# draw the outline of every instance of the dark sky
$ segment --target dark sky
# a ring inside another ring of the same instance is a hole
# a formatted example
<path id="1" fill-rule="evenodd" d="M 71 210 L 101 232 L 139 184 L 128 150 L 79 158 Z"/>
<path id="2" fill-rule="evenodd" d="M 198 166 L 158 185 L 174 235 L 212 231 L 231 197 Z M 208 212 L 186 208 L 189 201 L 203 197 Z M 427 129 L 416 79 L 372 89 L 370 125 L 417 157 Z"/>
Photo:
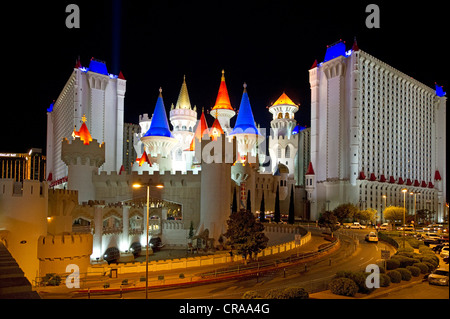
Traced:
<path id="1" fill-rule="evenodd" d="M 161 86 L 166 109 L 176 102 L 184 74 L 185 74 L 192 105 L 209 110 L 214 104 L 220 83 L 221 70 L 225 69 L 226 80 L 232 106 L 238 110 L 245 81 L 256 122 L 267 128 L 272 115 L 265 109 L 285 91 L 293 101 L 302 104 L 295 117 L 300 124 L 310 126 L 310 96 L 308 70 L 315 60 L 323 61 L 327 45 L 343 39 L 350 49 L 355 36 L 361 49 L 431 87 L 436 82 L 448 90 L 447 60 L 448 32 L 448 10 L 438 1 L 419 2 L 401 1 L 219 1 L 144 1 L 72 1 L 39 1 L 32 5 L 18 2 L 6 11 L 2 23 L 4 56 L 2 66 L 3 83 L 7 83 L 7 90 L 3 91 L 4 122 L 1 126 L 1 152 L 24 152 L 33 146 L 45 149 L 46 135 L 46 108 L 59 95 L 74 67 L 76 58 L 80 56 L 83 65 L 88 66 L 91 57 L 106 61 L 109 72 L 117 74 L 121 69 L 128 82 L 125 100 L 125 122 L 137 123 L 139 114 L 152 113 Z M 69 29 L 65 26 L 66 6 L 75 2 L 80 8 L 80 29 Z M 380 9 L 380 29 L 366 28 L 366 6 L 370 3 L 377 3 Z M 207 116 L 208 123 L 212 124 L 212 116 Z"/>

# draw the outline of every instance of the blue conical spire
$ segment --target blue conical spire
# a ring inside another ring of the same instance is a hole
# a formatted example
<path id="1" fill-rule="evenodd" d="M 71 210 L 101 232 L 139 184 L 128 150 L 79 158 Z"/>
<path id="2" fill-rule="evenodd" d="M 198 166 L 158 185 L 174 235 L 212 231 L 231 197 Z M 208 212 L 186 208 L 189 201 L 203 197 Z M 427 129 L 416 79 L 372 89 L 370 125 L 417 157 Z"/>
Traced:
<path id="1" fill-rule="evenodd" d="M 157 100 L 150 127 L 144 136 L 158 136 L 173 137 L 170 131 L 168 121 L 164 104 L 161 92 L 163 91 L 160 87 L 159 91 L 161 91 Z"/>
<path id="2" fill-rule="evenodd" d="M 244 82 L 244 90 L 239 109 L 234 129 L 232 130 L 231 135 L 239 133 L 259 134 L 257 128 L 256 128 L 254 119 L 247 91 L 246 90 L 247 85 Z"/>

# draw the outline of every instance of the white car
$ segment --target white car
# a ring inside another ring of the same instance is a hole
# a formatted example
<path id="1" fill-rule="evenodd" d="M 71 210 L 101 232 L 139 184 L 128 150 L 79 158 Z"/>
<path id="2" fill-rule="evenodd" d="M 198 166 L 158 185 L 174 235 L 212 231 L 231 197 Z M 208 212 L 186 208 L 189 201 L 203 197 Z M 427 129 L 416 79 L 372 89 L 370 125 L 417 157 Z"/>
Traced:
<path id="1" fill-rule="evenodd" d="M 429 284 L 434 284 L 448 286 L 449 284 L 449 269 L 439 268 L 432 272 L 428 277 L 428 280 Z"/>
<path id="2" fill-rule="evenodd" d="M 378 242 L 378 238 L 376 234 L 374 233 L 376 232 L 370 232 L 370 233 L 366 235 L 365 240 L 369 242 Z"/>
<path id="3" fill-rule="evenodd" d="M 353 225 L 350 226 L 350 229 L 364 229 L 367 227 L 362 225 L 358 222 L 354 222 Z"/>
<path id="4" fill-rule="evenodd" d="M 449 256 L 449 246 L 445 246 L 441 249 L 440 256 L 443 258 Z"/>
<path id="5" fill-rule="evenodd" d="M 388 230 L 389 226 L 389 224 L 388 223 L 384 223 L 380 226 L 380 230 Z"/>

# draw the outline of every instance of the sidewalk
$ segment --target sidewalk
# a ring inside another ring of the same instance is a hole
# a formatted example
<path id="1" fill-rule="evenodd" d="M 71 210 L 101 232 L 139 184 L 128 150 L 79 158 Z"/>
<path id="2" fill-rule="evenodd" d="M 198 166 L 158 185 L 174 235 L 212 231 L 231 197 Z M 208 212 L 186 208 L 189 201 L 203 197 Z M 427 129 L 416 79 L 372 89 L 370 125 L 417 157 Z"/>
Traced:
<path id="1" fill-rule="evenodd" d="M 80 289 L 68 289 L 64 283 L 57 287 L 39 287 L 35 289 L 40 293 L 47 293 L 68 294 L 76 292 L 88 293 L 88 290 L 95 292 L 107 291 L 111 292 L 123 290 L 140 290 L 145 288 L 145 272 L 141 273 L 118 274 L 116 278 L 109 278 L 109 274 L 106 276 L 89 276 L 87 282 L 81 283 Z M 243 265 L 243 262 L 231 262 L 208 266 L 196 267 L 184 269 L 155 271 L 149 272 L 149 288 L 168 287 L 172 285 L 187 285 L 194 281 L 197 283 L 209 282 L 217 280 L 226 280 L 230 278 L 225 277 L 204 279 L 199 275 L 202 273 L 210 272 L 232 266 Z M 322 236 L 312 236 L 310 241 L 297 249 L 290 250 L 285 252 L 269 256 L 261 257 L 258 259 L 260 262 L 286 258 L 297 253 L 304 253 L 317 251 L 317 248 L 321 245 L 329 242 L 324 240 Z M 127 280 L 128 284 L 122 286 L 123 280 Z M 238 277 L 239 275 L 235 273 L 229 277 Z M 104 284 L 109 283 L 109 288 L 105 289 Z M 247 272 L 242 275 L 249 275 Z M 181 273 L 184 278 L 180 278 Z"/>

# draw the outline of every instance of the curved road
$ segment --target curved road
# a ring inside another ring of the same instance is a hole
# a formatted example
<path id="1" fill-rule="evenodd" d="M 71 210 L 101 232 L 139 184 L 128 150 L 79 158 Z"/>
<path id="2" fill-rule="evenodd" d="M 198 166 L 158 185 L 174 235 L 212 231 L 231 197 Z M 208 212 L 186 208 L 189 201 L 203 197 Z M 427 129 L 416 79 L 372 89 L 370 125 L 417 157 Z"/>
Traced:
<path id="1" fill-rule="evenodd" d="M 283 288 L 293 286 L 301 286 L 310 291 L 326 289 L 328 281 L 340 270 L 363 270 L 369 264 L 374 264 L 381 261 L 381 249 L 391 250 L 391 256 L 395 250 L 385 243 L 368 243 L 364 241 L 364 237 L 370 230 L 343 230 L 341 234 L 341 248 L 319 262 L 311 263 L 306 265 L 302 264 L 265 274 L 257 278 L 253 277 L 242 278 L 200 285 L 173 288 L 153 289 L 149 290 L 149 299 L 240 299 L 245 292 L 251 290 L 260 292 L 263 296 L 265 291 L 274 288 Z M 129 299 L 140 299 L 145 297 L 145 291 L 132 291 L 123 293 L 122 298 Z M 91 299 L 119 298 L 117 294 L 109 295 L 91 295 Z M 87 295 L 73 295 L 72 298 L 87 298 Z M 313 234 L 321 231 L 316 229 L 310 229 Z"/>

